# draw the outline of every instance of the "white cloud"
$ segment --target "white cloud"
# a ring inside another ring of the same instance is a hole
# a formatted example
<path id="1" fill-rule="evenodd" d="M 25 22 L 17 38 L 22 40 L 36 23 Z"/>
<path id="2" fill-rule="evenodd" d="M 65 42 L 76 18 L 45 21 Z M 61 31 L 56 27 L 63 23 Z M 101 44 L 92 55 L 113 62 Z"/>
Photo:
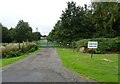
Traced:
<path id="1" fill-rule="evenodd" d="M 10 28 L 11 27 L 15 27 L 17 24 L 19 20 L 23 20 L 27 22 L 28 22 L 33 29 L 33 32 L 34 30 L 35 32 L 37 27 L 41 33 L 41 34 L 45 35 L 43 34 L 48 34 L 50 32 L 54 25 L 56 23 L 60 16 L 62 12 L 66 7 L 67 6 L 66 2 L 71 1 L 71 0 L 0 0 L 0 22 L 5 26 Z M 88 5 L 90 2 L 90 0 L 72 0 L 74 1 L 79 5 L 82 5 L 87 3 Z"/>

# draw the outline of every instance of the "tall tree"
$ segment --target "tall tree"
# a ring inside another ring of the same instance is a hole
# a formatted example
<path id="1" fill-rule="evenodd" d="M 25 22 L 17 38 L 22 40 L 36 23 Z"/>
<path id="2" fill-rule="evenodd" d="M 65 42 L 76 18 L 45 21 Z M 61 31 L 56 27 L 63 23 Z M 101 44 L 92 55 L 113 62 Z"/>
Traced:
<path id="1" fill-rule="evenodd" d="M 42 35 L 41 36 L 40 32 L 33 32 L 32 35 L 32 40 L 36 40 L 34 41 L 40 40 Z"/>
<path id="2" fill-rule="evenodd" d="M 30 41 L 32 40 L 32 29 L 29 25 L 28 22 L 24 22 L 23 20 L 20 20 L 17 25 L 16 28 L 16 39 L 18 42 L 27 41 L 27 40 Z"/>
<path id="3" fill-rule="evenodd" d="M 0 43 L 2 43 L 2 24 L 0 22 Z"/>
<path id="4" fill-rule="evenodd" d="M 81 38 L 91 38 L 93 34 L 94 31 L 91 32 L 91 31 L 93 27 L 91 23 L 91 18 L 90 20 L 88 16 L 87 12 L 88 14 L 88 8 L 86 4 L 84 7 L 78 6 L 76 6 L 76 3 L 72 1 L 73 2 L 68 2 L 67 4 L 67 8 L 63 12 L 61 16 L 59 21 L 55 24 L 54 28 L 50 34 L 50 37 L 51 35 L 53 39 L 58 41 L 61 42 L 67 42 L 65 43 L 75 41 Z"/>
<path id="5" fill-rule="evenodd" d="M 120 37 L 120 3 L 118 3 L 117 8 L 118 6 L 118 11 L 115 21 L 114 21 L 112 26 L 113 30 L 117 31 L 116 32 L 115 36 L 118 37 Z"/>
<path id="6" fill-rule="evenodd" d="M 9 30 L 11 42 L 16 42 L 17 41 L 16 38 L 16 29 L 14 28 L 10 28 Z"/>
<path id="7" fill-rule="evenodd" d="M 7 27 L 2 26 L 2 42 L 5 43 L 9 43 L 11 39 L 10 40 L 10 35 L 9 31 Z"/>
<path id="8" fill-rule="evenodd" d="M 93 20 L 95 24 L 96 28 L 97 33 L 96 31 L 96 37 L 115 37 L 115 32 L 116 32 L 112 27 L 113 23 L 117 20 L 116 19 L 118 12 L 118 3 L 116 2 L 101 2 L 97 3 L 92 3 L 93 11 L 92 9 L 93 16 Z"/>
<path id="9" fill-rule="evenodd" d="M 120 26 L 120 4 L 119 4 L 115 2 L 100 2 L 92 3 L 92 5 L 88 7 L 87 5 L 82 6 L 84 7 L 78 6 L 76 6 L 76 3 L 72 1 L 67 3 L 67 8 L 63 11 L 59 21 L 55 24 L 54 28 L 49 34 L 48 39 L 51 40 L 64 43 L 80 40 L 79 39 L 95 38 L 104 37 L 110 38 L 120 36 L 119 30 Z"/>

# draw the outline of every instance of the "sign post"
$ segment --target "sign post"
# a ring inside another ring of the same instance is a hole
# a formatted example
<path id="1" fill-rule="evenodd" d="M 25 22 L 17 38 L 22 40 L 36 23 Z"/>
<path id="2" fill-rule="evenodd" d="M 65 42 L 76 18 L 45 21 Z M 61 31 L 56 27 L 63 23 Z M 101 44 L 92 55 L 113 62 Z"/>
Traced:
<path id="1" fill-rule="evenodd" d="M 88 44 L 88 48 L 91 48 L 92 49 L 91 54 L 91 59 L 93 56 L 93 49 L 98 47 L 98 42 L 96 41 L 89 41 Z"/>

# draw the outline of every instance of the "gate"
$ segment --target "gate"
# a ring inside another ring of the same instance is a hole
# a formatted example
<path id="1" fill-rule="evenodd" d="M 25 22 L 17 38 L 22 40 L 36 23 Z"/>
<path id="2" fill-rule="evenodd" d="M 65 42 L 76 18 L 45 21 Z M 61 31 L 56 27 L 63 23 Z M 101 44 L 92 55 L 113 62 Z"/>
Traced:
<path id="1" fill-rule="evenodd" d="M 41 40 L 36 42 L 38 46 L 38 47 L 43 48 L 51 48 L 60 47 L 60 45 L 59 45 L 55 42 L 49 42 L 46 40 Z"/>

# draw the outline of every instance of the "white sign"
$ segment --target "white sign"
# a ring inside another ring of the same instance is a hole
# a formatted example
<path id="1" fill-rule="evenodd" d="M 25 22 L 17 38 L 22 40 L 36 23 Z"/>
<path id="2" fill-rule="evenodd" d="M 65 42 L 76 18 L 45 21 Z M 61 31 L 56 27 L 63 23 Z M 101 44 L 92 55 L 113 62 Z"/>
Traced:
<path id="1" fill-rule="evenodd" d="M 89 41 L 88 44 L 88 48 L 97 48 L 98 46 L 98 42 L 96 41 Z"/>

